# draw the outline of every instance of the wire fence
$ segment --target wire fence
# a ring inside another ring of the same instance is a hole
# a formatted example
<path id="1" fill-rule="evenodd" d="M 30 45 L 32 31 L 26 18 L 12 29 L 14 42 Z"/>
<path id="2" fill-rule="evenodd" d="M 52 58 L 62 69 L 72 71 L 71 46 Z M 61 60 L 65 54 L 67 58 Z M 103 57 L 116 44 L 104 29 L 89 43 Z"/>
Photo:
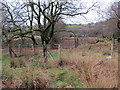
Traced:
<path id="1" fill-rule="evenodd" d="M 15 57 L 26 56 L 30 56 L 28 57 L 33 56 L 42 56 L 42 52 L 43 48 L 42 50 L 43 45 L 8 45 L 9 49 L 8 47 L 9 51 L 9 53 L 10 57 Z M 48 48 L 49 48 L 49 47 L 48 46 Z"/>
<path id="2" fill-rule="evenodd" d="M 8 45 L 8 51 L 9 55 L 11 58 L 24 56 L 26 58 L 30 58 L 34 56 L 36 56 L 40 58 L 44 58 L 43 51 L 43 45 Z M 51 50 L 54 50 L 50 48 L 50 45 L 44 45 L 47 46 L 47 54 L 53 61 L 54 59 L 55 58 L 51 55 L 55 53 L 52 52 L 51 54 Z M 57 51 L 57 55 L 59 59 L 61 56 L 61 45 L 59 44 L 55 44 L 56 48 L 57 47 L 55 51 Z"/>
<path id="3" fill-rule="evenodd" d="M 19 57 L 23 56 L 27 57 L 38 56 L 42 58 L 43 58 L 44 54 L 43 56 L 43 45 L 30 45 L 32 44 L 28 45 L 20 45 L 22 44 L 17 45 L 11 44 L 13 45 L 8 45 L 8 52 L 10 57 Z M 78 41 L 79 42 L 78 38 L 69 38 L 71 39 L 66 38 L 62 40 L 60 44 L 54 44 L 53 46 L 49 45 L 47 45 L 47 50 L 50 57 L 52 58 L 50 50 L 53 49 L 51 50 L 56 49 L 57 50 L 58 58 L 62 57 L 61 56 L 61 49 L 66 49 L 75 48 L 79 45 Z"/>

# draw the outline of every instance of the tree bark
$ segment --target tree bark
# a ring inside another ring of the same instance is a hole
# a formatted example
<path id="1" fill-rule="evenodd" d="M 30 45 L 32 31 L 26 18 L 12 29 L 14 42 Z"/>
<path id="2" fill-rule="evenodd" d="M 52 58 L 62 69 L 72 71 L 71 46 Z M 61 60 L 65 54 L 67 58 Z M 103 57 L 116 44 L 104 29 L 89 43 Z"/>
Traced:
<path id="1" fill-rule="evenodd" d="M 12 59 L 12 55 L 11 48 L 10 44 L 8 44 L 9 51 L 9 55 Z"/>
<path id="2" fill-rule="evenodd" d="M 33 41 L 33 45 L 38 45 L 38 43 L 36 41 L 34 36 L 32 34 L 31 40 Z"/>
<path id="3" fill-rule="evenodd" d="M 46 45 L 44 41 L 43 48 L 43 50 L 44 62 L 47 62 L 47 43 Z"/>
<path id="4" fill-rule="evenodd" d="M 21 37 L 22 43 L 24 46 L 25 42 L 25 38 L 23 37 Z"/>
<path id="5" fill-rule="evenodd" d="M 44 62 L 47 62 L 47 44 L 44 39 L 44 36 L 41 36 L 41 39 L 43 48 L 43 52 Z"/>
<path id="6" fill-rule="evenodd" d="M 17 55 L 13 50 L 11 47 L 11 41 L 8 41 L 9 54 L 12 59 L 14 53 L 14 57 L 17 57 Z M 12 55 L 12 53 L 13 53 L 13 54 Z"/>

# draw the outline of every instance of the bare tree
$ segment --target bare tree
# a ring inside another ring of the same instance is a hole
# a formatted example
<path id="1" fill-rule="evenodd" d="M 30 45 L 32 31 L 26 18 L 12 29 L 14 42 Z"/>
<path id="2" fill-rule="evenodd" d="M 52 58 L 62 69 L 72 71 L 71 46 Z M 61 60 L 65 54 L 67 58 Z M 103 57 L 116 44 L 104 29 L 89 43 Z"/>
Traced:
<path id="1" fill-rule="evenodd" d="M 21 7 L 23 7 L 19 5 L 19 6 L 17 5 L 20 3 L 15 3 L 14 5 L 16 6 L 9 6 L 7 2 L 5 2 L 0 4 L 2 4 L 2 15 L 3 13 L 2 18 L 2 28 L 3 40 L 5 38 L 8 44 L 9 42 L 9 45 L 11 41 L 16 38 L 20 37 L 20 32 L 22 32 L 22 30 L 20 26 L 26 21 L 20 17 L 18 12 L 20 11 L 20 8 L 17 7 Z"/>
<path id="2" fill-rule="evenodd" d="M 73 3 L 73 0 L 69 0 L 63 1 L 57 0 L 53 1 L 49 0 L 44 1 L 45 0 L 41 1 L 35 2 L 28 1 L 28 4 L 34 13 L 35 18 L 37 22 L 38 28 L 36 31 L 38 31 L 42 34 L 40 35 L 41 37 L 43 47 L 44 57 L 45 57 L 45 61 L 47 61 L 46 52 L 47 52 L 47 46 L 51 40 L 53 36 L 54 30 L 55 25 L 57 21 L 58 21 L 65 16 L 72 16 L 86 14 L 93 9 L 94 6 L 95 8 L 96 3 L 94 3 L 91 7 L 87 8 L 84 12 L 83 9 L 85 9 L 81 6 L 81 2 L 78 0 L 77 1 Z M 43 24 L 42 25 L 41 20 L 43 20 Z M 79 8 L 78 6 L 79 4 Z"/>
<path id="3" fill-rule="evenodd" d="M 117 27 L 118 21 L 119 20 L 118 13 L 118 2 L 114 2 L 116 3 L 110 4 L 112 5 L 107 8 L 109 9 L 105 11 L 103 10 L 102 9 L 100 15 L 102 13 L 106 15 L 106 17 L 104 21 L 96 23 L 94 28 L 97 32 L 98 30 L 98 33 L 102 35 L 103 39 L 105 37 L 111 38 L 113 35 L 113 33 L 116 39 L 118 35 L 118 31 L 119 31 Z"/>
<path id="4" fill-rule="evenodd" d="M 19 8 L 18 6 L 14 6 L 12 5 L 14 9 L 10 10 L 10 6 L 9 8 L 8 3 L 2 3 L 5 9 L 9 15 L 7 18 L 9 19 L 7 20 L 3 20 L 9 24 L 13 24 L 12 25 L 7 31 L 11 30 L 13 31 L 10 31 L 11 35 L 10 33 L 11 37 L 9 39 L 10 41 L 14 39 L 14 38 L 23 37 L 31 35 L 33 37 L 31 38 L 34 42 L 35 40 L 33 33 L 35 31 L 39 32 L 40 34 L 41 39 L 43 47 L 43 51 L 45 59 L 45 63 L 47 60 L 47 45 L 49 44 L 53 37 L 55 25 L 59 20 L 64 18 L 65 16 L 72 17 L 76 16 L 77 15 L 81 15 L 86 14 L 92 10 L 97 6 L 97 4 L 96 2 L 94 3 L 89 7 L 85 6 L 86 5 L 82 2 L 78 0 L 75 1 L 71 0 L 38 0 L 37 2 L 35 1 L 27 0 L 24 3 L 19 5 Z M 24 31 L 22 28 L 23 26 L 27 27 Z M 34 25 L 38 26 L 35 28 L 33 28 Z M 5 37 L 6 35 L 5 36 L 6 32 L 3 32 Z M 11 21 L 8 22 L 8 20 L 9 20 Z M 27 26 L 25 25 L 26 23 L 27 25 Z M 29 26 L 28 24 L 29 21 Z M 6 28 L 5 26 L 4 29 Z M 5 31 L 7 30 L 3 30 Z"/>
<path id="5" fill-rule="evenodd" d="M 110 19 L 113 19 L 111 21 L 113 21 L 113 23 L 108 26 L 113 26 L 114 29 L 113 30 L 115 30 L 116 29 L 117 37 L 119 37 L 120 35 L 118 32 L 119 32 L 120 27 L 119 27 L 120 25 L 119 24 L 120 24 L 120 15 L 119 14 L 120 13 L 119 8 L 120 7 L 120 2 L 115 2 L 110 7 L 108 11 L 109 17 Z M 117 27 L 118 29 L 116 29 Z M 114 25 L 114 26 L 113 26 Z"/>

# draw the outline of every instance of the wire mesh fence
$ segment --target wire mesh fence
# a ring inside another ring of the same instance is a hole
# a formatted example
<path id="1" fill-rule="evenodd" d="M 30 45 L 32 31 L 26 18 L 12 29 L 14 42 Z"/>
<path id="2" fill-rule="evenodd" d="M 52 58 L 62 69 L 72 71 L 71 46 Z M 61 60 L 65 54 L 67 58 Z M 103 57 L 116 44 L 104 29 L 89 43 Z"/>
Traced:
<path id="1" fill-rule="evenodd" d="M 30 56 L 28 57 L 33 56 L 37 56 L 35 55 L 40 56 L 42 56 L 42 52 L 43 48 L 42 50 L 43 45 L 7 45 L 9 46 L 8 50 L 9 48 L 9 53 L 10 57 L 14 57 L 18 56 L 16 57 L 23 56 Z"/>

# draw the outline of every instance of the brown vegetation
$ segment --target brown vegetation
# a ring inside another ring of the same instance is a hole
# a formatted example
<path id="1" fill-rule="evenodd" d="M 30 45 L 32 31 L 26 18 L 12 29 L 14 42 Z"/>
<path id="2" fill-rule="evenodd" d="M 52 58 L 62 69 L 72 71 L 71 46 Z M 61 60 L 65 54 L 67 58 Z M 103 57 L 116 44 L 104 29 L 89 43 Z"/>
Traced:
<path id="1" fill-rule="evenodd" d="M 118 71 L 118 65 L 117 56 L 117 52 L 115 52 L 115 54 L 113 58 L 111 59 L 106 59 L 104 54 L 103 56 L 103 51 L 109 51 L 109 49 L 108 45 L 110 45 L 111 44 L 107 44 L 103 43 L 105 44 L 101 43 L 103 44 L 89 45 L 83 46 L 78 48 L 75 50 L 70 50 L 66 51 L 66 53 L 70 53 L 70 55 L 64 55 L 60 60 L 61 63 L 62 61 L 62 66 L 64 66 L 72 70 L 74 70 L 78 72 L 80 76 L 80 78 L 83 82 L 83 87 L 90 88 L 113 88 L 117 87 L 118 79 L 117 81 L 118 77 L 117 75 Z"/>
<path id="2" fill-rule="evenodd" d="M 3 81 L 3 87 L 6 88 L 6 87 L 13 88 L 19 88 L 23 87 L 28 88 L 44 88 L 48 87 L 53 88 L 64 87 L 77 88 L 77 86 L 73 86 L 72 83 L 74 84 L 74 82 L 70 83 L 67 83 L 62 81 L 58 82 L 58 79 L 64 77 L 64 75 L 62 76 L 56 76 L 58 75 L 62 75 L 62 73 L 66 73 L 65 74 L 68 72 L 73 73 L 70 71 L 73 71 L 77 73 L 78 74 L 77 78 L 78 76 L 77 80 L 82 82 L 82 88 L 117 88 L 118 78 L 118 63 L 117 59 L 118 59 L 117 53 L 115 50 L 114 55 L 111 59 L 106 59 L 105 57 L 109 55 L 104 54 L 104 51 L 110 53 L 110 43 L 99 43 L 95 44 L 90 44 L 82 45 L 78 47 L 75 49 L 61 49 L 61 58 L 55 58 L 54 62 L 50 57 L 47 63 L 43 63 L 39 56 L 38 58 L 39 60 L 34 59 L 34 58 L 30 60 L 26 60 L 26 58 L 21 58 L 20 60 L 20 57 L 12 59 L 8 65 L 8 62 L 4 63 L 3 64 L 3 74 L 8 76 L 4 76 Z M 57 75 L 54 77 L 49 75 L 48 73 L 50 73 L 53 75 Z M 52 50 L 52 53 L 58 52 L 56 50 Z M 71 75 L 70 73 L 69 77 Z M 68 71 L 65 70 L 70 70 Z"/>

